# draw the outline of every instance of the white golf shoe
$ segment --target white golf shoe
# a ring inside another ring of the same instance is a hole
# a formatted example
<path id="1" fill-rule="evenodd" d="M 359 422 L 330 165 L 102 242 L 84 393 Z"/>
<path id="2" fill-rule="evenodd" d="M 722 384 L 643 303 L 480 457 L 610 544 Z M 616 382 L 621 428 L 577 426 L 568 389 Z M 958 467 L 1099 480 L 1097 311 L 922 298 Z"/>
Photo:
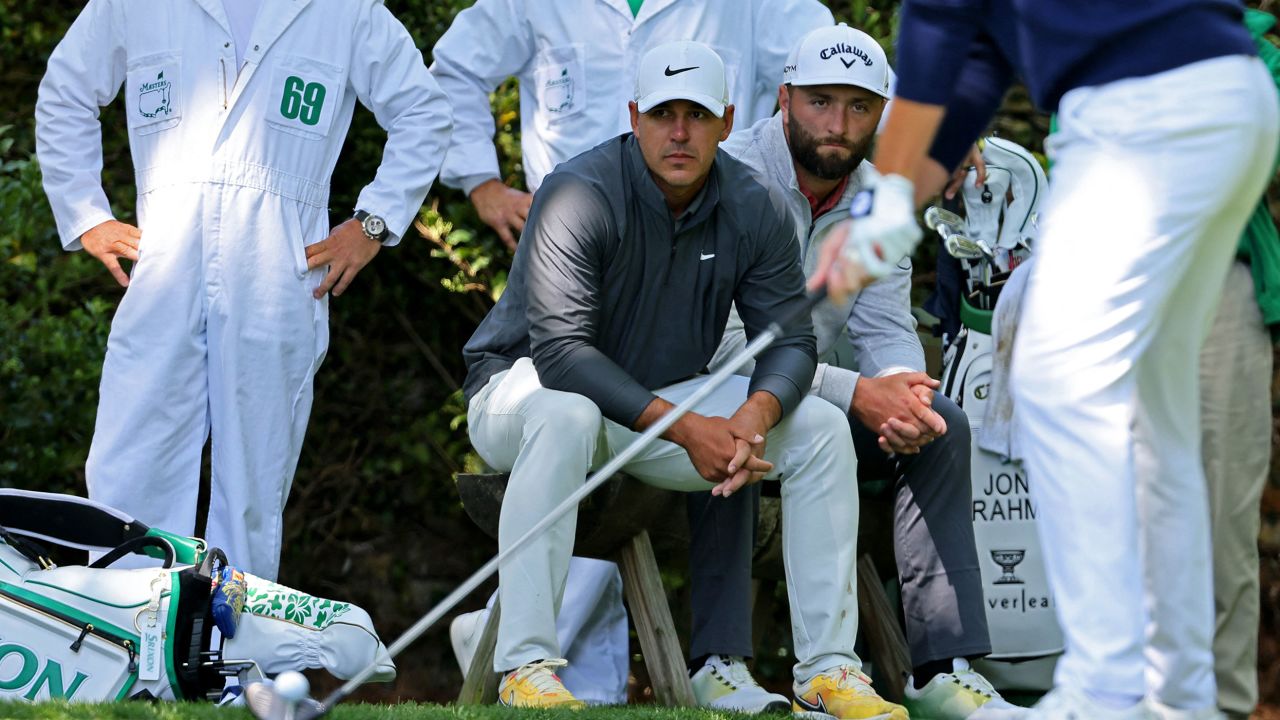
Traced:
<path id="1" fill-rule="evenodd" d="M 1118 710 L 1110 708 L 1092 699 L 1084 692 L 1074 688 L 1060 687 L 1055 689 L 1041 699 L 1027 716 L 1028 720 L 1154 720 L 1154 716 L 1150 714 L 1145 703 L 1139 702 L 1129 708 Z"/>
<path id="2" fill-rule="evenodd" d="M 953 659 L 953 672 L 936 674 L 923 688 L 916 689 L 913 678 L 908 678 L 904 691 L 904 704 L 913 720 L 1014 720 L 1026 717 L 1030 710 L 1013 705 L 1002 698 L 986 678 L 974 670 L 964 658 Z"/>
<path id="3" fill-rule="evenodd" d="M 742 658 L 711 655 L 691 678 L 695 698 L 700 706 L 749 713 L 776 712 L 787 712 L 791 710 L 791 701 L 783 695 L 767 692 L 754 680 Z"/>
<path id="4" fill-rule="evenodd" d="M 456 616 L 450 624 L 450 638 L 453 652 L 464 676 L 468 671 L 478 643 L 488 617 L 488 609 L 483 609 Z"/>

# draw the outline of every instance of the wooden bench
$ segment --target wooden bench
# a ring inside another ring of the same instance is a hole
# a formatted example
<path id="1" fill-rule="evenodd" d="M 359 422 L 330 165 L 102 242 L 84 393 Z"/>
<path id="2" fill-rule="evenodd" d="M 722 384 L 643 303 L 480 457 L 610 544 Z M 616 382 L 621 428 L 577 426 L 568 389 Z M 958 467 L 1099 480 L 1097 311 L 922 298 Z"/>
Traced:
<path id="1" fill-rule="evenodd" d="M 575 540 L 574 555 L 614 560 L 620 565 L 624 592 L 657 701 L 668 706 L 692 706 L 696 703 L 655 557 L 651 533 L 662 548 L 688 547 L 685 494 L 656 488 L 619 473 L 580 504 Z M 861 621 L 872 659 L 890 685 L 880 689 L 890 699 L 901 699 L 903 681 L 911 667 L 895 607 L 888 600 L 871 556 L 862 552 L 857 569 L 858 597 Z M 479 528 L 491 537 L 497 539 L 499 514 L 508 478 L 507 474 L 458 474 L 455 479 L 464 508 Z M 498 677 L 492 668 L 500 606 L 495 602 L 469 667 L 458 700 L 460 704 L 493 703 L 497 698 Z M 756 576 L 784 582 L 781 560 L 781 510 L 779 497 L 766 497 L 762 499 L 753 565 Z M 886 556 L 892 561 L 892 547 Z"/>

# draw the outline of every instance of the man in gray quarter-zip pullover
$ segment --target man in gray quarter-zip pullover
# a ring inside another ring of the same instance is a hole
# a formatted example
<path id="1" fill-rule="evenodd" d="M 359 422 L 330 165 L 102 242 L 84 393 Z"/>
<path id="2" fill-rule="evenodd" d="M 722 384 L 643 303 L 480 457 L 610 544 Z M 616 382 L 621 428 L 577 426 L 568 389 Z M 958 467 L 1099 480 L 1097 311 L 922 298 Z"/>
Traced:
<path id="1" fill-rule="evenodd" d="M 858 459 L 857 473 L 862 479 L 894 480 L 894 540 L 908 642 L 914 671 L 905 702 L 911 715 L 946 720 L 1004 718 L 1016 713 L 967 662 L 991 652 L 971 516 L 970 435 L 967 417 L 953 401 L 932 391 L 937 384 L 924 373 L 924 354 L 910 310 L 911 266 L 908 258 L 887 275 L 839 305 L 824 301 L 812 313 L 820 360 L 811 391 L 846 411 Z M 730 137 L 721 149 L 750 166 L 760 180 L 782 196 L 797 232 L 793 249 L 810 270 L 831 227 L 848 216 L 849 205 L 874 170 L 865 158 L 886 102 L 888 66 L 884 53 L 872 37 L 843 24 L 812 31 L 795 46 L 779 91 L 780 113 Z M 744 347 L 747 341 L 737 317 L 732 315 L 713 369 Z M 840 47 L 866 60 L 846 65 L 828 49 Z M 849 343 L 837 349 L 837 342 L 847 329 Z"/>
<path id="2" fill-rule="evenodd" d="M 512 471 L 500 521 L 499 545 L 505 548 L 572 492 L 586 477 L 707 380 L 699 376 L 718 346 L 732 305 L 736 303 L 748 336 L 803 305 L 803 275 L 793 244 L 794 230 L 779 198 L 763 187 L 744 166 L 716 150 L 733 124 L 720 58 L 704 45 L 685 41 L 654 47 L 641 62 L 631 114 L 634 135 L 623 135 L 559 166 L 547 177 L 534 201 L 504 295 L 466 345 L 469 434 L 478 453 L 494 468 Z M 732 378 L 639 455 L 625 470 L 642 481 L 685 492 L 707 489 L 723 496 L 760 477 L 782 481 L 783 522 L 796 657 L 795 680 L 828 687 L 827 710 L 843 719 L 906 715 L 861 684 L 854 648 L 857 614 L 853 568 L 858 509 L 853 446 L 841 411 L 808 392 L 817 356 L 810 323 L 803 319 L 760 355 L 752 376 Z M 576 518 L 571 513 L 500 568 L 501 617 L 493 669 L 505 673 L 498 694 L 506 705 L 577 705 L 552 672 L 564 663 L 555 632 L 555 618 L 571 551 Z"/>

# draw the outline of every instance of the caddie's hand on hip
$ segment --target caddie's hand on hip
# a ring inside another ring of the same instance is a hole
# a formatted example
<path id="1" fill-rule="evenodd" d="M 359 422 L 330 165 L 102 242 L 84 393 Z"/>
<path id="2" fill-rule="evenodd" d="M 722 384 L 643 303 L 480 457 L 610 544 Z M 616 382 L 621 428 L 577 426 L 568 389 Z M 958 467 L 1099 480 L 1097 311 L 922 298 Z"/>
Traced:
<path id="1" fill-rule="evenodd" d="M 307 266 L 311 270 L 328 265 L 329 269 L 321 284 L 314 290 L 313 295 L 317 300 L 330 292 L 336 297 L 344 292 L 361 269 L 371 261 L 381 248 L 381 243 L 371 239 L 364 232 L 359 221 L 350 219 L 337 226 L 326 239 L 306 248 Z"/>
<path id="2" fill-rule="evenodd" d="M 530 193 L 511 188 L 496 179 L 484 182 L 472 190 L 470 198 L 481 220 L 495 231 L 503 242 L 513 252 L 526 221 L 533 197 Z"/>
<path id="3" fill-rule="evenodd" d="M 129 277 L 119 263 L 119 258 L 125 258 L 134 261 L 138 261 L 138 245 L 141 235 L 139 228 L 116 220 L 108 220 L 96 226 L 83 234 L 80 240 L 85 251 L 103 263 L 121 287 L 129 286 Z"/>
<path id="4" fill-rule="evenodd" d="M 828 294 L 835 303 L 843 303 L 849 295 L 892 271 L 901 260 L 912 253 L 923 234 L 914 215 L 914 184 L 905 177 L 891 174 L 873 179 L 864 190 L 856 195 L 850 209 L 851 219 L 838 225 L 827 238 L 820 253 L 818 267 L 807 285 L 811 291 L 826 286 Z"/>

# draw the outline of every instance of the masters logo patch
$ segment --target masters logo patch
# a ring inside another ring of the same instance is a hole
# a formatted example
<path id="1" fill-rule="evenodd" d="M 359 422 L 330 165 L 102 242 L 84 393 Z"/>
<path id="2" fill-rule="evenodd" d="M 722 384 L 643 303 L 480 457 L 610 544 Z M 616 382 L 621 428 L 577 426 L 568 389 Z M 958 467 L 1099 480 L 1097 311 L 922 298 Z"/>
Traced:
<path id="1" fill-rule="evenodd" d="M 154 81 L 142 83 L 139 87 L 138 109 L 141 116 L 145 118 L 167 117 L 173 113 L 172 83 L 164 78 L 164 71 L 160 70 Z"/>

